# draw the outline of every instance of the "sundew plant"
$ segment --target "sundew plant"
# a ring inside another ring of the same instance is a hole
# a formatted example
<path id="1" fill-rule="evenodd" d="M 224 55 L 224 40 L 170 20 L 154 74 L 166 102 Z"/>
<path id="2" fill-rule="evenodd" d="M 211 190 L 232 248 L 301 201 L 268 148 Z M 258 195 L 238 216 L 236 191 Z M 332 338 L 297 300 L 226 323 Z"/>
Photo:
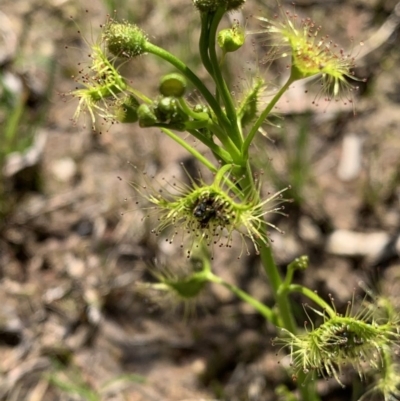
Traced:
<path id="1" fill-rule="evenodd" d="M 273 341 L 291 360 L 291 377 L 299 389 L 288 398 L 298 397 L 304 401 L 320 401 L 316 385 L 319 379 L 333 378 L 342 385 L 344 371 L 354 369 L 362 379 L 374 377 L 375 383 L 365 391 L 364 400 L 373 392 L 381 393 L 386 401 L 400 397 L 400 377 L 395 355 L 399 337 L 399 318 L 389 302 L 375 300 L 356 309 L 352 301 L 344 315 L 337 312 L 331 299 L 325 300 L 309 288 L 293 283 L 294 271 L 307 269 L 308 261 L 306 256 L 293 260 L 283 276 L 275 262 L 269 230 L 281 230 L 269 221 L 272 213 L 284 214 L 285 189 L 262 197 L 260 178 L 251 163 L 250 146 L 282 96 L 294 82 L 312 77 L 319 78 L 321 85 L 319 99 L 351 101 L 355 86 L 348 82 L 358 80 L 353 76 L 354 58 L 321 33 L 320 27 L 310 19 L 303 19 L 278 5 L 279 11 L 276 16 L 259 16 L 259 32 L 266 38 L 268 59 L 272 64 L 277 58 L 287 56 L 291 62 L 281 74 L 287 76 L 287 81 L 266 100 L 264 93 L 267 84 L 260 73 L 254 77 L 239 99 L 235 98 L 223 71 L 223 63 L 229 63 L 231 55 L 252 37 L 237 20 L 228 28 L 219 30 L 220 22 L 228 12 L 244 8 L 246 0 L 192 0 L 201 28 L 198 48 L 201 61 L 213 84 L 206 86 L 193 69 L 167 50 L 156 45 L 143 30 L 130 21 L 120 21 L 110 17 L 102 27 L 101 40 L 91 47 L 90 66 L 81 69 L 75 79 L 78 85 L 70 94 L 78 100 L 75 122 L 83 112 L 89 115 L 94 129 L 98 123 L 108 125 L 114 123 L 137 124 L 142 128 L 157 127 L 173 141 L 177 143 L 213 174 L 213 180 L 194 180 L 171 191 L 152 191 L 150 186 L 135 184 L 137 191 L 146 197 L 151 213 L 157 213 L 159 222 L 152 231 L 169 242 L 178 242 L 187 256 L 188 269 L 179 276 L 158 274 L 159 283 L 152 285 L 184 301 L 195 300 L 209 283 L 222 285 L 253 307 L 269 322 L 277 327 L 277 338 Z M 273 307 L 265 305 L 241 289 L 225 281 L 213 272 L 213 256 L 221 247 L 230 249 L 235 240 L 240 242 L 241 250 L 238 256 L 255 253 L 263 267 L 267 284 L 271 287 L 275 303 Z M 134 65 L 136 57 L 157 57 L 175 70 L 160 78 L 159 93 L 154 97 L 140 92 L 120 71 L 120 62 Z M 311 319 L 306 327 L 297 327 L 290 301 L 292 293 L 300 293 L 314 305 L 309 315 L 316 315 L 316 324 Z M 191 136 L 211 150 L 212 158 L 206 157 L 192 145 Z M 195 101 L 187 96 L 187 87 L 195 88 L 198 94 Z"/>

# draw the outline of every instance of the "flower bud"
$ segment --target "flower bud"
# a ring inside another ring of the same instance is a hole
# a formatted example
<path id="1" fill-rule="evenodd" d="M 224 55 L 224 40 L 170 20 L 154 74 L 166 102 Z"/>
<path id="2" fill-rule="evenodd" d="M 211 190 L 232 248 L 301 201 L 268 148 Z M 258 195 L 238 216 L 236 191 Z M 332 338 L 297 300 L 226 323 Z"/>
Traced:
<path id="1" fill-rule="evenodd" d="M 155 114 L 159 122 L 171 124 L 171 128 L 175 127 L 180 130 L 184 128 L 182 124 L 183 122 L 188 120 L 188 116 L 185 113 L 179 106 L 176 98 L 172 97 L 163 97 L 156 101 L 153 106 Z"/>
<path id="2" fill-rule="evenodd" d="M 156 116 L 150 107 L 146 104 L 142 104 L 138 107 L 137 112 L 139 123 L 140 127 L 150 127 L 155 125 L 158 121 Z"/>
<path id="3" fill-rule="evenodd" d="M 162 97 L 158 102 L 156 105 L 155 112 L 157 116 L 160 121 L 166 121 L 172 119 L 177 112 L 178 108 L 176 103 L 176 99 L 172 97 Z"/>
<path id="4" fill-rule="evenodd" d="M 200 11 L 203 12 L 207 12 L 212 13 L 210 12 L 215 12 L 218 7 L 220 4 L 220 0 L 193 0 L 193 3 L 196 8 Z"/>
<path id="5" fill-rule="evenodd" d="M 193 106 L 193 111 L 197 113 L 208 113 L 210 112 L 208 107 L 206 105 L 200 104 L 195 104 L 197 105 Z"/>
<path id="6" fill-rule="evenodd" d="M 147 37 L 143 31 L 138 26 L 130 24 L 126 22 L 118 23 L 114 21 L 110 21 L 106 26 L 103 34 L 103 38 L 107 44 L 108 50 L 114 55 L 119 57 L 132 58 L 145 53 L 146 49 Z"/>
<path id="7" fill-rule="evenodd" d="M 220 47 L 225 53 L 229 52 L 233 52 L 237 50 L 244 44 L 245 40 L 245 34 L 243 28 L 238 24 L 240 23 L 236 23 L 230 28 L 221 30 L 218 34 L 217 40 Z"/>
<path id="8" fill-rule="evenodd" d="M 207 12 L 211 13 L 216 11 L 218 7 L 224 7 L 226 11 L 229 11 L 237 9 L 241 7 L 247 1 L 245 0 L 193 0 L 194 5 L 199 11 L 203 12 Z"/>
<path id="9" fill-rule="evenodd" d="M 133 123 L 138 121 L 138 108 L 140 105 L 137 99 L 133 95 L 129 95 L 129 96 L 121 101 L 116 105 L 115 110 L 115 117 L 119 122 L 126 123 Z"/>
<path id="10" fill-rule="evenodd" d="M 175 73 L 171 73 L 166 75 L 162 77 L 159 88 L 160 92 L 163 96 L 167 96 L 182 97 L 184 94 L 187 86 L 187 82 L 184 76 L 180 74 Z"/>
<path id="11" fill-rule="evenodd" d="M 296 270 L 300 271 L 305 270 L 307 269 L 309 264 L 309 260 L 308 256 L 304 255 L 294 259 L 288 266 L 288 270 L 296 271 Z"/>

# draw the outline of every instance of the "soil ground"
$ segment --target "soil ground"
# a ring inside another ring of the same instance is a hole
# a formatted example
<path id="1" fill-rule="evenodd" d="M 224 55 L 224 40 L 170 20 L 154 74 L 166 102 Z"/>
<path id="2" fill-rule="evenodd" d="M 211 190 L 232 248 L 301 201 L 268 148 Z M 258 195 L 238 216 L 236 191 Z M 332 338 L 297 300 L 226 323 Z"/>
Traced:
<path id="1" fill-rule="evenodd" d="M 180 148 L 156 129 L 141 130 L 137 125 L 85 128 L 85 117 L 76 125 L 70 122 L 78 102 L 60 95 L 73 89 L 79 62 L 87 63 L 88 44 L 96 41 L 107 14 L 116 9 L 118 18 L 134 21 L 147 32 L 152 41 L 183 58 L 208 83 L 207 73 L 200 68 L 196 48 L 198 34 L 197 15 L 190 0 L 146 1 L 93 0 L 89 3 L 70 0 L 0 0 L 0 77 L 24 102 L 16 133 L 36 138 L 28 153 L 16 154 L 3 165 L 4 218 L 0 228 L 0 400 L 47 401 L 93 400 L 166 401 L 200 400 L 259 401 L 278 400 L 274 389 L 282 383 L 293 389 L 284 354 L 271 346 L 276 330 L 225 290 L 212 285 L 187 317 L 183 307 L 144 288 L 143 283 L 155 280 L 151 272 L 167 269 L 175 273 L 185 268 L 186 260 L 151 234 L 151 219 L 144 220 L 131 184 L 143 181 L 142 170 L 158 177 L 151 184 L 163 180 L 186 180 L 179 163 L 195 173 L 201 168 Z M 326 106 L 318 93 L 318 84 L 295 85 L 277 107 L 276 116 L 265 128 L 268 137 L 258 137 L 252 149 L 255 166 L 262 174 L 264 193 L 276 191 L 291 183 L 294 202 L 286 207 L 290 217 L 273 216 L 271 221 L 285 231 L 284 236 L 271 229 L 274 253 L 282 269 L 297 256 L 309 255 L 310 267 L 294 279 L 327 297 L 331 294 L 339 311 L 354 297 L 362 297 L 361 281 L 374 292 L 384 292 L 399 302 L 400 164 L 400 71 L 399 4 L 391 0 L 326 1 L 298 0 L 295 6 L 281 2 L 290 10 L 316 20 L 327 34 L 357 57 L 356 76 L 367 79 L 353 95 L 354 107 L 344 99 Z M 273 297 L 255 255 L 238 257 L 241 242 L 232 251 L 216 253 L 213 267 L 218 274 L 271 306 Z M 268 51 L 262 35 L 252 37 L 255 44 L 230 57 L 227 72 L 238 93 L 248 80 L 249 67 L 272 79 L 271 89 L 283 79 L 286 59 L 267 69 L 260 62 Z M 155 97 L 160 76 L 171 69 L 150 56 L 145 56 L 121 67 L 140 91 Z M 352 400 L 367 383 L 358 383 L 358 375 L 350 373 L 344 378 L 344 390 L 333 379 L 318 384 L 325 401 Z M 250 30 L 260 26 L 250 15 L 272 15 L 277 8 L 273 1 L 268 8 L 263 1 L 248 0 L 243 12 Z M 5 135 L 11 113 L 2 103 L 0 114 L 0 136 Z M 300 325 L 306 318 L 301 306 L 302 298 L 293 298 Z M 321 105 L 312 105 L 316 97 Z"/>

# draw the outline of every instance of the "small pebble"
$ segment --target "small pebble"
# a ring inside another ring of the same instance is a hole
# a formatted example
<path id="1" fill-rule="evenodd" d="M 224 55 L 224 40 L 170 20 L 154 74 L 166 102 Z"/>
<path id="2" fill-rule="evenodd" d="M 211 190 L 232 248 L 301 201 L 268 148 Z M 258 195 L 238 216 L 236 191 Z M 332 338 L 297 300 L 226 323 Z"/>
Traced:
<path id="1" fill-rule="evenodd" d="M 390 240 L 390 236 L 385 232 L 361 233 L 345 230 L 337 230 L 329 236 L 327 243 L 327 251 L 332 254 L 346 256 L 357 256 L 376 257 L 383 250 Z"/>
<path id="2" fill-rule="evenodd" d="M 54 177 L 59 181 L 65 183 L 70 182 L 75 176 L 77 172 L 77 167 L 75 162 L 72 158 L 66 157 L 53 162 L 51 169 Z"/>
<path id="3" fill-rule="evenodd" d="M 345 182 L 350 181 L 358 177 L 361 169 L 362 151 L 362 140 L 358 135 L 354 134 L 348 134 L 343 138 L 341 160 L 340 158 L 337 174 L 340 179 Z"/>

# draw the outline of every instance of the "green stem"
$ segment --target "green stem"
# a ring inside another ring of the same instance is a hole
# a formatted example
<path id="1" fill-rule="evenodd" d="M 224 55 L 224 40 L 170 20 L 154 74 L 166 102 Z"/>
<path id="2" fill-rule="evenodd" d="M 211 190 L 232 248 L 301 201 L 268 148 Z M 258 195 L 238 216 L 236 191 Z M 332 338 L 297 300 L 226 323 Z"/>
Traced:
<path id="1" fill-rule="evenodd" d="M 296 284 L 292 284 L 287 288 L 287 292 L 295 292 L 303 294 L 305 296 L 321 307 L 324 311 L 328 313 L 331 318 L 335 317 L 336 313 L 332 307 L 316 293 L 308 288 L 301 285 Z"/>
<path id="2" fill-rule="evenodd" d="M 215 175 L 214 179 L 213 184 L 217 188 L 221 186 L 222 181 L 225 180 L 225 174 L 227 174 L 232 169 L 232 165 L 228 164 L 222 166 Z"/>
<path id="3" fill-rule="evenodd" d="M 208 121 L 196 121 L 192 120 L 190 121 L 185 121 L 184 126 L 185 124 L 186 131 L 204 129 L 202 128 L 207 128 Z"/>
<path id="4" fill-rule="evenodd" d="M 281 97 L 287 90 L 294 81 L 291 75 L 288 80 L 275 95 L 271 101 L 263 111 L 258 118 L 254 124 L 250 132 L 246 138 L 243 145 L 242 149 L 242 153 L 244 157 L 248 157 L 248 152 L 250 145 L 259 129 L 263 123 L 270 113 L 273 108 Z"/>
<path id="5" fill-rule="evenodd" d="M 240 148 L 242 147 L 243 141 L 237 123 L 237 118 L 236 109 L 231 94 L 223 77 L 219 64 L 216 52 L 216 37 L 218 26 L 222 18 L 226 11 L 223 7 L 220 7 L 215 14 L 213 18 L 210 30 L 209 45 L 209 51 L 214 73 L 213 75 L 218 91 L 221 96 L 225 106 L 228 119 L 229 119 L 231 128 L 231 136 L 236 146 Z"/>
<path id="6" fill-rule="evenodd" d="M 289 265 L 288 263 L 286 276 L 283 283 L 283 286 L 287 288 L 292 284 L 294 273 L 297 270 L 303 270 L 307 269 L 309 262 L 309 260 L 307 256 L 303 255 L 294 259 Z"/>
<path id="7" fill-rule="evenodd" d="M 139 91 L 128 85 L 126 89 L 126 90 L 134 95 L 138 98 L 142 100 L 144 102 L 148 104 L 151 104 L 152 102 L 152 100 Z"/>
<path id="8" fill-rule="evenodd" d="M 208 50 L 209 37 L 210 13 L 201 13 L 201 31 L 199 43 L 200 56 L 203 64 L 210 76 L 214 77 L 213 67 L 210 60 Z"/>
<path id="9" fill-rule="evenodd" d="M 199 112 L 201 113 L 196 112 L 190 108 L 184 99 L 185 98 L 179 97 L 181 98 L 177 98 L 177 100 L 181 109 L 190 117 L 197 121 L 204 121 L 206 122 L 211 119 L 207 112 Z"/>
<path id="10" fill-rule="evenodd" d="M 267 245 L 269 243 L 267 233 L 267 225 L 263 223 L 263 227 L 260 227 L 260 231 L 263 237 L 257 240 L 257 247 L 260 253 L 261 261 L 266 274 L 270 282 L 274 296 L 277 302 L 280 312 L 280 317 L 282 320 L 282 326 L 294 333 L 297 330 L 291 312 L 289 303 L 286 296 L 279 295 L 279 290 L 282 285 L 282 278 L 276 265 L 273 255 L 271 247 Z M 235 172 L 236 177 L 241 179 L 242 186 L 245 198 L 253 198 L 255 203 L 260 203 L 260 199 L 253 180 L 251 168 L 249 160 L 247 160 L 247 165 L 245 170 L 241 169 Z"/>
<path id="11" fill-rule="evenodd" d="M 170 130 L 166 128 L 161 128 L 161 130 L 190 153 L 193 156 L 207 167 L 210 171 L 215 172 L 219 171 L 218 170 L 210 161 L 199 152 L 188 144 L 185 140 L 181 138 L 173 132 Z"/>
<path id="12" fill-rule="evenodd" d="M 283 327 L 295 335 L 297 328 L 291 308 L 287 289 L 285 292 L 282 278 L 274 259 L 271 247 L 265 244 L 268 244 L 267 225 L 265 224 L 260 229 L 261 235 L 264 236 L 257 241 L 257 245 L 260 252 L 261 261 L 265 272 L 269 280 L 279 311 L 279 317 L 277 325 Z M 298 382 L 301 383 L 298 388 L 302 396 L 303 401 L 318 401 L 320 400 L 315 388 L 315 381 L 306 380 L 306 374 L 301 371 L 298 375 Z M 246 197 L 259 196 L 252 178 L 252 174 L 250 164 L 247 157 L 247 164 L 246 171 L 239 171 L 235 173 L 240 175 L 236 177 L 242 179 L 244 195 Z M 254 198 L 255 203 L 260 199 Z"/>
<path id="13" fill-rule="evenodd" d="M 277 326 L 277 317 L 275 312 L 265 305 L 257 300 L 247 293 L 239 288 L 225 281 L 220 277 L 215 275 L 211 272 L 207 275 L 208 281 L 219 284 L 223 286 L 229 290 L 241 299 L 250 305 L 254 307 L 254 309 L 258 311 L 264 318 L 273 324 Z"/>
<path id="14" fill-rule="evenodd" d="M 197 139 L 203 143 L 213 152 L 217 159 L 222 161 L 225 163 L 232 163 L 232 159 L 230 154 L 222 148 L 209 139 L 204 135 L 199 132 L 195 129 L 187 129 L 187 133 L 188 132 Z"/>
<path id="15" fill-rule="evenodd" d="M 230 154 L 234 163 L 240 166 L 241 166 L 243 162 L 243 158 L 239 150 L 235 145 L 229 136 L 226 136 L 225 132 L 221 129 L 222 128 L 212 121 L 210 121 L 208 125 L 208 128 L 218 138 L 225 147 L 226 149 Z"/>

